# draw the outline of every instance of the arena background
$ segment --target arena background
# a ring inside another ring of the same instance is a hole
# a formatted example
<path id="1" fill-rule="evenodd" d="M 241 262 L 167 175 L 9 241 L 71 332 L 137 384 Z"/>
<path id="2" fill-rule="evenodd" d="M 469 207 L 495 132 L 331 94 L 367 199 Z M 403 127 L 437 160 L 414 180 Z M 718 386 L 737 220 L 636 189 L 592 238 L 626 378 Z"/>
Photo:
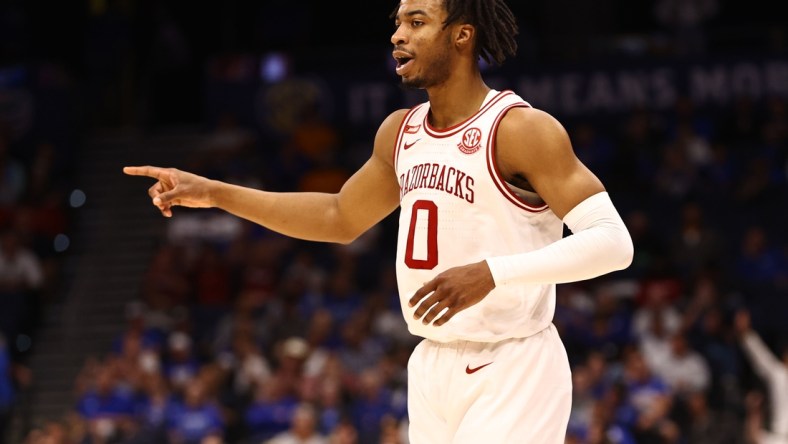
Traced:
<path id="1" fill-rule="evenodd" d="M 89 0 L 60 2 L 5 0 L 0 9 L 0 443 L 263 442 L 287 430 L 313 431 L 332 443 L 405 443 L 405 363 L 414 343 L 401 321 L 393 274 L 396 214 L 348 247 L 292 241 L 217 211 L 178 210 L 172 220 L 161 218 L 145 194 L 149 182 L 121 175 L 123 165 L 148 164 L 179 167 L 217 179 L 274 190 L 335 190 L 369 155 L 375 130 L 389 111 L 424 100 L 423 93 L 400 90 L 389 52 L 394 2 Z M 579 157 L 604 180 L 633 236 L 637 253 L 630 269 L 590 281 L 559 286 L 556 318 L 574 370 L 575 397 L 568 442 L 756 443 L 775 421 L 775 401 L 788 395 L 771 391 L 742 348 L 741 335 L 749 323 L 775 354 L 788 349 L 788 244 L 786 211 L 788 168 L 788 18 L 767 0 L 510 1 L 521 27 L 518 57 L 501 67 L 483 67 L 490 86 L 511 89 L 564 122 Z"/>

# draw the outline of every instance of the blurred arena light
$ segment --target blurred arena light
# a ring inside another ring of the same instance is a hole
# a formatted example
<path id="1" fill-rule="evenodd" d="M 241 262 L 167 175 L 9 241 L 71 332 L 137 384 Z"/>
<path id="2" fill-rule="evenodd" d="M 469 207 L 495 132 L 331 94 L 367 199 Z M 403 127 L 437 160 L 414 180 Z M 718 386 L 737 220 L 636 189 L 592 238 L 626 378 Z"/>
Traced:
<path id="1" fill-rule="evenodd" d="M 275 83 L 283 80 L 288 77 L 290 70 L 290 63 L 288 57 L 282 53 L 276 52 L 264 55 L 261 60 L 260 67 L 260 75 L 262 80 L 269 83 Z"/>
<path id="2" fill-rule="evenodd" d="M 84 205 L 86 201 L 86 194 L 82 190 L 78 189 L 74 189 L 71 193 L 69 199 L 70 206 L 73 208 L 78 208 Z"/>
<path id="3" fill-rule="evenodd" d="M 66 235 L 61 233 L 56 236 L 53 243 L 55 252 L 61 253 L 65 251 L 69 248 L 70 244 L 70 238 Z"/>

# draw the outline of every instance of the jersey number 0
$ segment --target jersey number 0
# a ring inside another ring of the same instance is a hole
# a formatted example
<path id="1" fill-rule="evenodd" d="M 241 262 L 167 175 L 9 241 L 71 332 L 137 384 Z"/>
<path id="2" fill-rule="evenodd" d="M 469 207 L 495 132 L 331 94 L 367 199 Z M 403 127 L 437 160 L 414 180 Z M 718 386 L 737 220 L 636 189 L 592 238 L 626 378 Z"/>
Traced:
<path id="1" fill-rule="evenodd" d="M 438 263 L 437 231 L 438 225 L 438 207 L 434 202 L 425 200 L 417 200 L 413 205 L 411 212 L 411 216 L 407 239 L 405 258 L 405 264 L 412 269 L 419 269 L 430 270 L 436 267 Z M 414 257 L 414 245 L 418 241 L 418 247 L 417 249 L 419 258 Z M 426 253 L 423 247 L 426 241 Z M 424 223 L 426 219 L 426 231 L 424 228 Z M 425 230 L 426 232 L 426 240 L 424 235 Z M 417 238 L 417 231 L 419 235 Z"/>

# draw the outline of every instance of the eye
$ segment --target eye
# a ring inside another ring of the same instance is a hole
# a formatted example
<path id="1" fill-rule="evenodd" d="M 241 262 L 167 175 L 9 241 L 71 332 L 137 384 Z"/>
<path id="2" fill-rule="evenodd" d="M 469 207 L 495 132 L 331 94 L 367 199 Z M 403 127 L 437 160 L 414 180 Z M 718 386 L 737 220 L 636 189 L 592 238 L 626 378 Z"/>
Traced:
<path id="1" fill-rule="evenodd" d="M 416 27 L 422 26 L 425 23 L 419 20 L 414 20 L 411 22 L 411 26 L 415 28 Z"/>

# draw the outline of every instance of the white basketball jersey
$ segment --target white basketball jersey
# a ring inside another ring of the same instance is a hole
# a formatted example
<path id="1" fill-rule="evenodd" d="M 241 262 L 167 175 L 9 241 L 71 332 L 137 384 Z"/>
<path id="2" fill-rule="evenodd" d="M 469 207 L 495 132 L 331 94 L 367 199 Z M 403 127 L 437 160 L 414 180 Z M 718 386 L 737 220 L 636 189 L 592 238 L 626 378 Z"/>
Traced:
<path id="1" fill-rule="evenodd" d="M 563 232 L 563 222 L 535 195 L 508 185 L 499 174 L 496 164 L 495 144 L 497 128 L 507 111 L 515 107 L 531 106 L 511 91 L 491 91 L 478 112 L 460 124 L 441 130 L 433 129 L 428 122 L 430 103 L 419 104 L 408 112 L 399 130 L 394 151 L 394 163 L 401 190 L 401 208 L 396 269 L 402 310 L 412 334 L 442 342 L 459 340 L 494 342 L 510 338 L 530 336 L 547 327 L 552 322 L 555 306 L 555 285 L 525 285 L 512 288 L 496 288 L 479 303 L 460 312 L 443 326 L 423 325 L 421 321 L 413 319 L 414 308 L 408 307 L 408 301 L 422 285 L 449 268 L 470 264 L 495 256 L 517 254 L 541 248 L 560 239 Z"/>

